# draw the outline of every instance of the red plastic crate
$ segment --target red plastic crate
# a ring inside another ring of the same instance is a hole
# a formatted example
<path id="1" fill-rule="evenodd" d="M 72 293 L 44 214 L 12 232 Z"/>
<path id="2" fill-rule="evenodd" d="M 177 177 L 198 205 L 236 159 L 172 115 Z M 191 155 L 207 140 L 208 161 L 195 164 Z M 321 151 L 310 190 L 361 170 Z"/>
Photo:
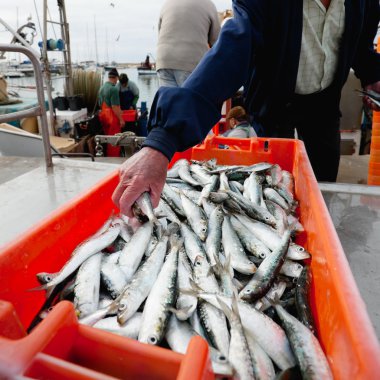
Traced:
<path id="1" fill-rule="evenodd" d="M 193 341 L 186 355 L 181 355 L 166 349 L 150 346 L 89 327 L 78 325 L 72 305 L 66 302 L 60 303 L 30 335 L 25 336 L 25 330 L 44 301 L 44 292 L 30 292 L 26 290 L 38 286 L 35 274 L 42 271 L 54 272 L 60 269 L 76 246 L 100 227 L 114 208 L 110 197 L 118 181 L 118 173 L 114 172 L 89 191 L 59 209 L 33 228 L 26 232 L 12 243 L 0 248 L 0 301 L 0 350 L 0 377 L 26 376 L 30 378 L 63 379 L 108 379 L 112 378 L 201 379 L 212 378 L 206 343 L 200 338 Z M 296 196 L 300 202 L 300 218 L 306 230 L 298 239 L 313 255 L 311 266 L 313 277 L 311 302 L 320 341 L 329 361 L 335 379 L 376 379 L 380 370 L 380 351 L 378 342 L 345 256 L 315 179 L 302 142 L 296 140 L 274 139 L 232 139 L 220 137 L 206 138 L 204 143 L 174 157 L 171 164 L 180 158 L 203 160 L 217 158 L 219 164 L 250 164 L 261 161 L 277 163 L 284 169 L 291 171 L 295 177 Z M 227 150 L 218 149 L 218 145 L 229 145 L 235 148 Z"/>
<path id="2" fill-rule="evenodd" d="M 122 111 L 122 117 L 125 122 L 135 122 L 137 119 L 137 111 L 135 110 L 126 110 Z"/>

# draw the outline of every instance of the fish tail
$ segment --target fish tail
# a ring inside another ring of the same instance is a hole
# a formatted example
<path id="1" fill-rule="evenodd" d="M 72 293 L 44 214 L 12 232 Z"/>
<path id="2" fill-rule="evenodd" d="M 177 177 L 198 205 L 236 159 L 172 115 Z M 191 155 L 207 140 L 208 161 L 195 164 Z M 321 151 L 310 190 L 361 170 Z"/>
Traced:
<path id="1" fill-rule="evenodd" d="M 178 319 L 183 321 L 184 320 L 188 319 L 190 310 L 194 307 L 193 306 L 190 306 L 179 309 L 178 309 L 171 307 L 168 310 L 172 312 Z"/>
<path id="2" fill-rule="evenodd" d="M 218 296 L 216 296 L 217 300 L 219 304 L 220 308 L 222 311 L 226 316 L 229 321 L 231 321 L 233 318 L 233 312 L 227 304 Z"/>

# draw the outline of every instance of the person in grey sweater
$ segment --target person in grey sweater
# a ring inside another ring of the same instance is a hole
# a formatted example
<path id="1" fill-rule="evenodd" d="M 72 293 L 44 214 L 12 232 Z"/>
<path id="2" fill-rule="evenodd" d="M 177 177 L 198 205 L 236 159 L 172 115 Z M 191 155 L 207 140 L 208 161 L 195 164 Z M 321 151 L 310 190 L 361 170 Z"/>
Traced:
<path id="1" fill-rule="evenodd" d="M 203 56 L 216 41 L 220 31 L 220 23 L 215 5 L 211 0 L 167 0 L 162 7 L 160 14 L 158 28 L 159 34 L 158 39 L 156 67 L 160 86 L 173 87 L 180 87 L 197 65 Z"/>
<path id="2" fill-rule="evenodd" d="M 229 129 L 223 133 L 223 137 L 238 138 L 245 138 L 258 137 L 254 129 L 249 123 L 249 117 L 243 107 L 240 106 L 232 107 L 226 117 L 226 123 Z"/>

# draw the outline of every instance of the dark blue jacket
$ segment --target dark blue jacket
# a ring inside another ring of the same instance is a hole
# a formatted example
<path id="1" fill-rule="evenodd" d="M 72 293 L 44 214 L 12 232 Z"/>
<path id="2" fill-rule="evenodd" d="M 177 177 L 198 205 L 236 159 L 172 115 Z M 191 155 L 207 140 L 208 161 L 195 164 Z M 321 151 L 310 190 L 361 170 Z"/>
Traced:
<path id="1" fill-rule="evenodd" d="M 234 18 L 225 24 L 217 42 L 207 54 L 181 88 L 169 88 L 163 87 L 159 89 L 152 104 L 148 127 L 150 132 L 144 145 L 157 149 L 163 153 L 170 159 L 176 151 L 182 151 L 200 142 L 219 119 L 221 106 L 224 100 L 230 98 L 243 84 L 246 92 L 246 105 L 249 112 L 260 122 L 270 121 L 278 114 L 277 110 L 287 103 L 294 93 L 297 75 L 301 44 L 303 0 L 233 0 Z M 373 50 L 373 42 L 379 21 L 380 9 L 378 0 L 345 0 L 345 26 L 337 72 L 333 85 L 336 90 L 336 103 L 338 108 L 341 90 L 352 67 L 364 86 L 380 80 L 380 55 Z"/>

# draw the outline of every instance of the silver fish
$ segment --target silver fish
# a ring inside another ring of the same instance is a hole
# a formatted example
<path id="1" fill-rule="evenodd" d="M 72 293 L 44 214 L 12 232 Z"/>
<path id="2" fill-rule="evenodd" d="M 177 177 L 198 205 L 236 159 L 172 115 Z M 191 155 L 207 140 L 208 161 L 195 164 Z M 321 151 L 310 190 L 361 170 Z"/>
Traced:
<path id="1" fill-rule="evenodd" d="M 253 366 L 254 375 L 255 379 L 266 380 L 274 380 L 276 375 L 275 374 L 275 370 L 271 359 L 270 358 L 261 347 L 250 334 L 245 334 L 246 337 L 251 357 Z"/>
<path id="2" fill-rule="evenodd" d="M 260 345 L 280 369 L 286 369 L 294 366 L 296 362 L 288 340 L 283 329 L 269 317 L 263 313 L 257 310 L 251 305 L 241 301 L 238 301 L 238 309 L 242 324 L 247 334 L 250 334 Z M 220 308 L 218 297 L 220 299 L 230 307 L 232 307 L 232 298 L 209 293 L 198 293 L 198 297 Z"/>
<path id="3" fill-rule="evenodd" d="M 101 252 L 90 257 L 85 261 L 81 265 L 76 276 L 74 288 L 74 306 L 80 317 L 84 317 L 96 311 L 98 307 L 100 283 L 100 272 L 102 256 Z"/>
<path id="4" fill-rule="evenodd" d="M 243 288 L 239 294 L 240 298 L 246 301 L 254 301 L 265 295 L 270 288 L 274 281 L 276 276 L 280 270 L 283 263 L 288 249 L 290 238 L 290 232 L 288 229 L 284 234 L 278 247 L 268 256 L 267 256 L 259 266 L 256 272 L 247 285 Z"/>
<path id="5" fill-rule="evenodd" d="M 127 283 L 126 277 L 124 272 L 117 264 L 110 261 L 105 261 L 103 260 L 100 271 L 102 282 L 107 290 L 110 294 L 113 299 L 116 299 L 120 295 L 124 288 Z"/>
<path id="6" fill-rule="evenodd" d="M 66 263 L 59 272 L 52 275 L 53 279 L 48 283 L 36 288 L 30 290 L 38 290 L 49 289 L 60 283 L 76 270 L 88 258 L 104 249 L 113 243 L 119 234 L 120 232 L 120 225 L 116 224 L 117 225 L 112 225 L 104 232 L 100 234 L 96 234 L 77 246 L 73 252 L 70 259 Z"/>
<path id="7" fill-rule="evenodd" d="M 287 215 L 283 208 L 276 203 L 269 200 L 265 201 L 268 210 L 269 210 L 275 218 L 276 219 L 276 223 L 275 228 L 279 235 L 282 235 L 288 227 L 288 222 Z"/>
<path id="8" fill-rule="evenodd" d="M 179 176 L 178 172 L 181 163 L 178 160 L 167 172 L 167 178 L 178 178 Z"/>
<path id="9" fill-rule="evenodd" d="M 255 205 L 242 196 L 238 195 L 238 194 L 231 191 L 227 191 L 227 194 L 235 201 L 239 204 L 239 205 L 249 217 L 253 218 L 271 226 L 276 226 L 276 220 L 270 212 L 264 208 L 260 206 Z"/>
<path id="10" fill-rule="evenodd" d="M 153 222 L 148 221 L 137 229 L 137 230 L 128 243 L 126 244 L 121 253 L 118 262 L 118 264 L 125 274 L 127 283 L 129 282 L 133 276 L 139 266 L 143 256 L 148 246 L 149 241 L 150 241 L 153 229 Z"/>
<path id="11" fill-rule="evenodd" d="M 128 242 L 131 238 L 133 234 L 133 230 L 132 229 L 129 225 L 129 221 L 127 224 L 124 219 L 120 218 L 114 219 L 119 225 L 120 223 L 120 235 L 122 239 L 126 242 Z"/>
<path id="12" fill-rule="evenodd" d="M 209 217 L 208 224 L 208 235 L 206 241 L 206 253 L 210 263 L 213 267 L 216 263 L 216 258 L 218 257 L 221 246 L 222 240 L 222 225 L 224 218 L 224 214 L 222 210 L 221 206 L 216 206 Z"/>
<path id="13" fill-rule="evenodd" d="M 144 193 L 140 195 L 140 196 L 133 205 L 135 213 L 136 216 L 142 218 L 143 222 L 144 220 L 143 216 L 147 217 L 150 222 L 157 224 L 157 219 L 154 213 L 152 204 L 150 196 L 148 192 L 144 192 Z"/>
<path id="14" fill-rule="evenodd" d="M 220 299 L 218 299 L 221 308 L 228 319 L 230 324 L 230 332 L 231 336 L 228 359 L 234 368 L 238 379 L 245 380 L 249 380 L 254 379 L 254 374 L 250 352 L 242 324 L 240 319 L 238 307 L 235 301 L 232 305 L 232 310 Z"/>
<path id="15" fill-rule="evenodd" d="M 207 236 L 207 217 L 202 208 L 201 208 L 193 202 L 183 194 L 181 194 L 181 199 L 184 210 L 188 221 L 193 230 L 202 241 L 205 241 Z"/>
<path id="16" fill-rule="evenodd" d="M 193 186 L 201 186 L 201 184 L 192 177 L 190 173 L 190 167 L 189 162 L 185 159 L 183 159 L 178 161 L 179 167 L 178 173 L 179 177 L 185 181 Z"/>
<path id="17" fill-rule="evenodd" d="M 147 257 L 149 257 L 155 248 L 158 242 L 158 239 L 154 236 L 152 235 L 149 242 L 145 252 L 144 255 Z"/>
<path id="18" fill-rule="evenodd" d="M 237 271 L 244 274 L 252 274 L 256 272 L 256 265 L 249 260 L 246 255 L 243 247 L 236 233 L 231 224 L 229 217 L 225 216 L 223 221 L 222 230 L 222 241 L 224 250 L 226 257 L 231 257 L 231 266 Z"/>
<path id="19" fill-rule="evenodd" d="M 244 224 L 253 235 L 264 243 L 269 249 L 274 250 L 280 244 L 281 238 L 274 229 L 271 228 L 267 225 L 258 221 L 256 221 L 245 216 L 236 214 L 235 217 L 243 224 Z M 289 247 L 287 254 L 287 259 L 297 260 L 301 260 L 309 258 L 310 254 L 306 251 L 304 247 L 298 245 L 290 242 Z"/>
<path id="20" fill-rule="evenodd" d="M 271 251 L 261 240 L 256 238 L 234 215 L 230 219 L 231 223 L 241 242 L 245 249 L 253 255 L 259 258 L 263 259 L 269 255 L 270 255 Z"/>
<path id="21" fill-rule="evenodd" d="M 226 319 L 223 313 L 216 307 L 206 302 L 198 302 L 198 310 L 201 322 L 211 343 L 225 355 L 228 355 L 229 340 L 229 336 Z M 199 287 L 207 292 L 218 294 L 220 292 L 217 281 L 206 258 L 201 256 L 198 256 L 195 261 L 193 270 L 195 282 Z"/>
<path id="22" fill-rule="evenodd" d="M 265 198 L 273 202 L 278 204 L 287 214 L 290 213 L 291 210 L 289 205 L 286 201 L 275 189 L 271 188 L 265 188 L 263 191 Z"/>
<path id="23" fill-rule="evenodd" d="M 179 246 L 183 243 L 175 237 L 171 239 L 171 248 L 168 254 L 160 272 L 148 297 L 145 304 L 141 326 L 138 339 L 141 342 L 156 345 L 160 343 L 164 335 L 170 313 L 170 310 L 174 305 L 177 295 L 177 288 L 176 284 L 177 280 L 178 254 Z"/>
<path id="24" fill-rule="evenodd" d="M 102 319 L 93 325 L 93 327 L 119 335 L 133 339 L 137 339 L 140 330 L 142 319 L 142 313 L 137 313 L 128 320 L 124 325 L 120 325 L 118 321 L 116 316 L 109 317 Z"/>
<path id="25" fill-rule="evenodd" d="M 168 218 L 169 220 L 178 224 L 180 224 L 180 222 L 177 216 L 170 206 L 169 206 L 165 200 L 161 198 L 158 206 L 154 211 L 157 217 L 162 217 L 164 216 Z"/>
<path id="26" fill-rule="evenodd" d="M 165 336 L 169 346 L 172 350 L 180 353 L 185 354 L 188 346 L 192 337 L 200 335 L 187 323 L 183 321 L 179 321 L 175 316 L 172 316 L 169 321 L 168 329 Z M 232 376 L 232 368 L 229 363 L 226 357 L 214 348 L 211 346 L 209 346 L 210 352 L 210 356 L 213 369 L 214 373 L 220 375 L 228 376 Z"/>
<path id="27" fill-rule="evenodd" d="M 210 183 L 211 179 L 211 175 L 208 170 L 201 166 L 196 164 L 192 164 L 194 165 L 190 165 L 190 173 L 191 171 L 193 177 L 202 185 L 204 186 L 209 183 Z"/>
<path id="28" fill-rule="evenodd" d="M 275 304 L 275 309 L 284 326 L 298 363 L 300 367 L 303 378 L 312 379 L 333 379 L 332 373 L 326 358 L 320 345 L 317 339 L 309 329 L 294 317 L 287 312 L 281 305 Z"/>
<path id="29" fill-rule="evenodd" d="M 180 290 L 191 289 L 190 279 L 192 279 L 192 270 L 187 257 L 186 252 L 182 245 L 179 251 L 178 266 L 177 281 L 179 292 L 176 304 L 176 310 L 173 310 L 176 316 L 180 320 L 186 320 L 193 314 L 196 309 L 197 305 L 197 297 L 185 293 Z"/>
<path id="30" fill-rule="evenodd" d="M 185 223 L 181 223 L 180 227 L 181 231 L 181 234 L 184 240 L 184 244 L 187 256 L 188 256 L 191 263 L 193 265 L 197 256 L 201 256 L 206 257 L 206 253 L 203 247 L 202 243 L 198 237 Z"/>
<path id="31" fill-rule="evenodd" d="M 119 323 L 124 324 L 129 318 L 133 316 L 150 292 L 161 268 L 166 254 L 167 248 L 168 237 L 164 236 L 158 243 L 153 252 L 139 268 L 133 277 L 130 283 L 125 288 L 121 295 L 118 310 L 118 319 Z"/>
<path id="32" fill-rule="evenodd" d="M 258 310 L 262 311 L 262 312 L 268 309 L 273 304 L 270 302 L 273 302 L 277 300 L 280 300 L 286 289 L 286 282 L 282 281 L 279 281 L 274 283 L 265 296 L 258 300 L 254 305 L 254 307 Z"/>
<path id="33" fill-rule="evenodd" d="M 288 215 L 287 216 L 287 221 L 290 229 L 295 233 L 299 233 L 304 231 L 304 228 L 298 219 L 294 215 L 290 214 Z"/>
<path id="34" fill-rule="evenodd" d="M 254 172 L 250 174 L 250 176 L 245 180 L 244 185 L 244 191 L 243 195 L 254 204 L 259 206 L 261 205 L 262 191 L 262 187 L 261 182 L 259 176 L 255 173 Z"/>
<path id="35" fill-rule="evenodd" d="M 176 213 L 180 215 L 185 216 L 185 214 L 180 196 L 176 191 L 174 191 L 172 187 L 167 184 L 165 184 L 163 188 L 163 190 L 161 196 Z"/>
<path id="36" fill-rule="evenodd" d="M 220 173 L 219 180 L 220 184 L 219 186 L 219 190 L 223 192 L 224 191 L 230 190 L 229 182 L 225 172 L 221 172 L 223 173 Z"/>
<path id="37" fill-rule="evenodd" d="M 203 198 L 204 199 L 208 199 L 210 195 L 210 193 L 216 191 L 217 189 L 219 178 L 217 175 L 213 175 L 212 177 L 211 175 L 209 182 L 205 185 L 204 186 L 199 197 L 198 201 L 196 202 L 198 205 L 199 207 L 202 203 Z"/>
<path id="38" fill-rule="evenodd" d="M 302 272 L 303 266 L 297 262 L 293 262 L 292 260 L 285 260 L 279 272 L 289 277 L 298 278 Z"/>

